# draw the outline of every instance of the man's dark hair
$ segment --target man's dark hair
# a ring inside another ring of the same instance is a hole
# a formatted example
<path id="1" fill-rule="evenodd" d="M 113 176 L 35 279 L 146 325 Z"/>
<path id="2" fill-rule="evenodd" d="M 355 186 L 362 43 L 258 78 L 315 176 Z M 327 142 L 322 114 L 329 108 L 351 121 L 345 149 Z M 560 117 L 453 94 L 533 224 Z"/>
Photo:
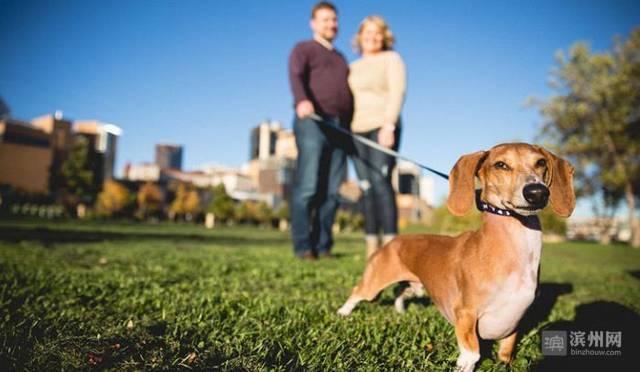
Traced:
<path id="1" fill-rule="evenodd" d="M 313 19 L 315 16 L 317 11 L 323 9 L 328 9 L 334 11 L 337 15 L 337 8 L 331 2 L 325 1 L 321 1 L 314 5 L 311 12 L 311 18 Z"/>

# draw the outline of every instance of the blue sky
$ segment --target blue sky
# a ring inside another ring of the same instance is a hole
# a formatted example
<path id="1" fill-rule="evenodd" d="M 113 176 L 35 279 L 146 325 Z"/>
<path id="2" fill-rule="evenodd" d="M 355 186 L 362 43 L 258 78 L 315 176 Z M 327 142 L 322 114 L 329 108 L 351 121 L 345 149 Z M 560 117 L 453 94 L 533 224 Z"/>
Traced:
<path id="1" fill-rule="evenodd" d="M 25 120 L 60 109 L 70 119 L 95 119 L 119 125 L 125 130 L 118 147 L 117 174 L 126 162 L 152 161 L 155 142 L 176 142 L 185 146 L 185 168 L 194 168 L 204 163 L 239 165 L 248 160 L 249 129 L 265 118 L 282 121 L 286 127 L 291 127 L 292 110 L 287 75 L 287 57 L 295 42 L 310 37 L 309 11 L 315 1 L 70 1 L 0 0 L 0 44 L 2 51 L 0 66 L 0 94 L 11 108 L 14 116 Z M 546 83 L 557 50 L 567 50 L 576 40 L 588 41 L 596 52 L 610 48 L 613 35 L 628 35 L 633 26 L 640 26 L 640 3 L 632 1 L 437 1 L 335 1 L 339 9 L 340 31 L 336 44 L 350 62 L 357 58 L 349 44 L 361 19 L 370 13 L 385 16 L 397 38 L 397 48 L 408 68 L 408 96 L 402 115 L 404 125 L 401 152 L 446 173 L 461 154 L 483 149 L 504 141 L 534 141 L 541 120 L 535 110 L 522 105 L 528 96 L 547 97 L 550 93 Z M 439 180 L 435 183 L 439 197 L 446 195 L 447 184 Z"/>

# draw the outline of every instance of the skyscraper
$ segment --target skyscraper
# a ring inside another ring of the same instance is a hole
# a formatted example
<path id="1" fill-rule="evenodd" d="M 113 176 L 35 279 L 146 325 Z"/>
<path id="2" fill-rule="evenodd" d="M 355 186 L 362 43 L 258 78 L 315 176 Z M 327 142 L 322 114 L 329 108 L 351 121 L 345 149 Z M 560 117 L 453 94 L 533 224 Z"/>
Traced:
<path id="1" fill-rule="evenodd" d="M 250 145 L 250 160 L 258 159 L 265 160 L 276 154 L 276 144 L 278 137 L 278 133 L 282 131 L 281 126 L 279 122 L 266 120 L 251 130 Z"/>
<path id="2" fill-rule="evenodd" d="M 114 171 L 116 151 L 117 139 L 122 133 L 121 129 L 115 125 L 92 120 L 74 121 L 74 130 L 77 135 L 84 136 L 88 141 L 91 146 L 96 163 L 96 172 L 95 181 L 97 185 L 101 185 L 105 181 L 114 178 Z"/>
<path id="3" fill-rule="evenodd" d="M 171 169 L 182 170 L 182 162 L 183 148 L 181 145 L 165 144 L 157 144 L 156 147 L 155 159 L 155 163 L 162 169 Z"/>

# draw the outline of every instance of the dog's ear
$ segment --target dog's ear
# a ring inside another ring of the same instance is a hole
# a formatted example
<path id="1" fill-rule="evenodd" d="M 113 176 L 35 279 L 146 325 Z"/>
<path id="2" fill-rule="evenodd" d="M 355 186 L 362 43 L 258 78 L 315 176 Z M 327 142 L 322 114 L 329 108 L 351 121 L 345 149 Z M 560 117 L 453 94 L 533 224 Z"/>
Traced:
<path id="1" fill-rule="evenodd" d="M 555 155 L 542 147 L 538 147 L 547 160 L 549 173 L 545 180 L 550 190 L 550 201 L 553 211 L 561 217 L 569 217 L 572 213 L 575 207 L 576 199 L 573 184 L 573 180 L 574 168 L 569 162 Z"/>
<path id="2" fill-rule="evenodd" d="M 450 212 L 456 216 L 462 216 L 466 214 L 475 202 L 475 178 L 477 170 L 485 158 L 487 153 L 484 151 L 481 151 L 462 156 L 456 163 L 450 173 L 449 184 L 449 195 L 447 201 L 447 206 Z"/>

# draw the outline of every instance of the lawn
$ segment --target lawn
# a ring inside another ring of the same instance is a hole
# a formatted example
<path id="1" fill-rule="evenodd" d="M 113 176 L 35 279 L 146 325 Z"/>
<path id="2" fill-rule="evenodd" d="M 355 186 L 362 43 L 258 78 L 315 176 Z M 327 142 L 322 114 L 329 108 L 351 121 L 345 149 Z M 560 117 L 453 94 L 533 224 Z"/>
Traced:
<path id="1" fill-rule="evenodd" d="M 404 316 L 394 312 L 392 290 L 386 290 L 376 302 L 361 304 L 348 319 L 334 314 L 358 279 L 364 265 L 364 247 L 359 234 L 338 235 L 335 248 L 337 259 L 303 263 L 293 258 L 287 233 L 244 226 L 211 230 L 189 225 L 155 225 L 79 222 L 0 221 L 0 369 L 56 370 L 97 369 L 138 370 L 142 369 L 307 370 L 452 370 L 458 353 L 453 329 L 426 299 L 411 300 Z M 555 370 L 587 364 L 621 365 L 638 351 L 640 300 L 640 252 L 621 245 L 603 246 L 590 243 L 546 244 L 543 250 L 540 293 L 521 326 L 522 331 L 511 370 Z M 540 330 L 622 330 L 622 357 L 543 357 L 540 348 Z M 491 371 L 509 370 L 496 360 L 495 344 L 486 342 L 476 370 Z"/>

